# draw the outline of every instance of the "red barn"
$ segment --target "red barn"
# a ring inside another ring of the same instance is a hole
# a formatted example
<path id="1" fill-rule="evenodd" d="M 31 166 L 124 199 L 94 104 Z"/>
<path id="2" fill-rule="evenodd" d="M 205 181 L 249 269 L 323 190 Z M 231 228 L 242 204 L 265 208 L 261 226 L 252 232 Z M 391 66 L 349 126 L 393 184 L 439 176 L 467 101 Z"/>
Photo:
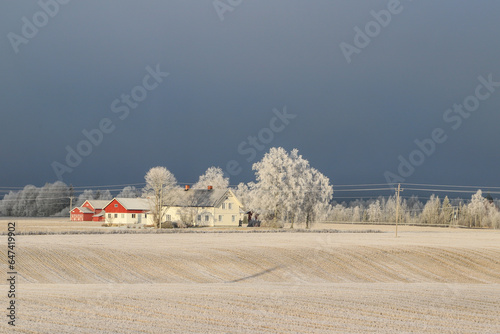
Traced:
<path id="1" fill-rule="evenodd" d="M 104 221 L 104 208 L 107 203 L 109 203 L 109 200 L 86 200 L 81 206 L 74 209 L 70 212 L 71 220 L 74 221 Z"/>
<path id="2" fill-rule="evenodd" d="M 147 215 L 150 210 L 150 204 L 147 199 L 139 198 L 115 198 L 107 204 L 104 208 L 105 214 L 105 218 L 107 223 L 116 224 L 147 223 Z"/>
<path id="3" fill-rule="evenodd" d="M 91 210 L 85 207 L 75 207 L 70 213 L 71 221 L 92 221 L 92 217 L 94 216 L 94 211 Z"/>

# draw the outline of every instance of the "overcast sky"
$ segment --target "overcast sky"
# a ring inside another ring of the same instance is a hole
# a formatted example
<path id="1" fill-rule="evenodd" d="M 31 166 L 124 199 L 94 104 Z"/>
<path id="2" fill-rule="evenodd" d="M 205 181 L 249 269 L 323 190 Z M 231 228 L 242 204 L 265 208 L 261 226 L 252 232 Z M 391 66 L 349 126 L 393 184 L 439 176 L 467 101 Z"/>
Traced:
<path id="1" fill-rule="evenodd" d="M 117 1 L 74 1 L 56 6 L 37 1 L 2 1 L 0 5 L 1 60 L 0 67 L 0 156 L 1 186 L 41 185 L 61 179 L 76 186 L 143 182 L 147 169 L 158 165 L 168 167 L 181 183 L 193 183 L 209 166 L 219 166 L 232 175 L 231 184 L 253 180 L 251 166 L 272 146 L 296 149 L 335 184 L 386 183 L 387 171 L 409 183 L 421 183 L 500 186 L 499 162 L 500 86 L 490 82 L 500 82 L 499 1 L 401 1 L 400 5 L 391 1 L 277 0 L 209 1 Z M 437 129 L 434 140 L 426 146 L 427 153 L 418 153 L 415 141 L 430 138 Z M 84 154 L 67 163 L 68 148 Z M 446 111 L 465 102 L 472 111 Z M 402 156 L 411 168 L 398 170 Z M 95 145 L 86 138 L 83 130 L 94 134 Z M 101 139 L 96 130 L 106 130 Z M 257 157 L 251 153 L 254 144 Z"/>

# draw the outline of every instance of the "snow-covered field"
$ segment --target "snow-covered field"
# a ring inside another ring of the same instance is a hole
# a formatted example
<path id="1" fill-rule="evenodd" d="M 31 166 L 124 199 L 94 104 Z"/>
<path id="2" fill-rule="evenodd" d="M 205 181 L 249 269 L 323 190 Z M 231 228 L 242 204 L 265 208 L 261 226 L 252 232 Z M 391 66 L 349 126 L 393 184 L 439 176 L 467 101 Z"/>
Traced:
<path id="1" fill-rule="evenodd" d="M 393 227 L 379 227 L 384 233 L 362 233 L 171 234 L 63 235 L 21 236 L 17 237 L 18 303 L 18 316 L 16 332 L 23 333 L 256 333 L 293 332 L 299 333 L 368 332 L 499 333 L 500 326 L 500 231 L 402 227 L 399 238 L 394 238 Z M 6 272 L 6 246 L 0 247 L 2 271 Z M 0 324 L 0 333 L 9 331 L 5 318 Z M 0 291 L 5 297 L 7 285 L 0 285 Z M 345 225 L 345 229 L 354 229 L 353 225 Z"/>
<path id="2" fill-rule="evenodd" d="M 23 217 L 19 218 L 13 217 L 0 217 L 0 232 L 6 232 L 7 230 L 8 222 L 16 222 L 16 232 L 21 233 L 32 232 L 55 233 L 73 231 L 84 231 L 101 229 L 102 222 L 77 222 L 71 221 L 66 217 L 62 218 L 46 217 Z"/>

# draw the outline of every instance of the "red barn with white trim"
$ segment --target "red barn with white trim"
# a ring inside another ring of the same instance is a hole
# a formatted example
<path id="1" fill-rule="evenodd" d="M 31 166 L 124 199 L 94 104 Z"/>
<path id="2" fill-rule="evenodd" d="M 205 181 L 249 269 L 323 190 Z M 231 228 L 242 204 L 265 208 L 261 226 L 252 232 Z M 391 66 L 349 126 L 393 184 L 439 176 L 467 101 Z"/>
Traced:
<path id="1" fill-rule="evenodd" d="M 107 223 L 114 224 L 118 224 L 147 223 L 147 215 L 150 210 L 150 204 L 147 199 L 139 198 L 115 198 L 107 204 L 104 208 L 105 214 L 105 219 Z"/>
<path id="2" fill-rule="evenodd" d="M 74 208 L 70 213 L 71 221 L 104 221 L 104 208 L 107 203 L 109 203 L 109 200 L 87 200 L 79 207 Z"/>
<path id="3" fill-rule="evenodd" d="M 94 211 L 93 211 L 86 207 L 75 207 L 70 213 L 71 221 L 92 221 L 92 217 L 94 216 Z"/>

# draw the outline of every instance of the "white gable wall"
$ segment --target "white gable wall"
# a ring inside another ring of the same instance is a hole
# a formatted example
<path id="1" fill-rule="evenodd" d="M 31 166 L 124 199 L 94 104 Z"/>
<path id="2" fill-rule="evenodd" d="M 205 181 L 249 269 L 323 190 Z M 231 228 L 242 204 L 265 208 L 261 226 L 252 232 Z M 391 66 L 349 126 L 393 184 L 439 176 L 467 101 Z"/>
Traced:
<path id="1" fill-rule="evenodd" d="M 224 198 L 219 199 L 215 207 L 211 206 L 202 207 L 190 206 L 171 206 L 163 208 L 163 216 L 162 221 L 181 222 L 189 222 L 196 226 L 239 226 L 239 219 L 243 219 L 243 215 L 241 212 L 241 204 L 231 191 L 227 191 L 224 196 Z M 147 220 L 149 225 L 153 225 L 153 214 L 148 214 Z"/>
<path id="2" fill-rule="evenodd" d="M 228 192 L 226 198 L 217 205 L 217 207 L 187 207 L 173 206 L 164 208 L 164 212 L 163 221 L 179 222 L 184 221 L 192 222 L 196 226 L 239 226 L 239 219 L 243 219 L 243 215 L 240 212 L 240 203 L 231 192 Z M 153 225 L 153 214 L 148 214 L 148 223 Z"/>

